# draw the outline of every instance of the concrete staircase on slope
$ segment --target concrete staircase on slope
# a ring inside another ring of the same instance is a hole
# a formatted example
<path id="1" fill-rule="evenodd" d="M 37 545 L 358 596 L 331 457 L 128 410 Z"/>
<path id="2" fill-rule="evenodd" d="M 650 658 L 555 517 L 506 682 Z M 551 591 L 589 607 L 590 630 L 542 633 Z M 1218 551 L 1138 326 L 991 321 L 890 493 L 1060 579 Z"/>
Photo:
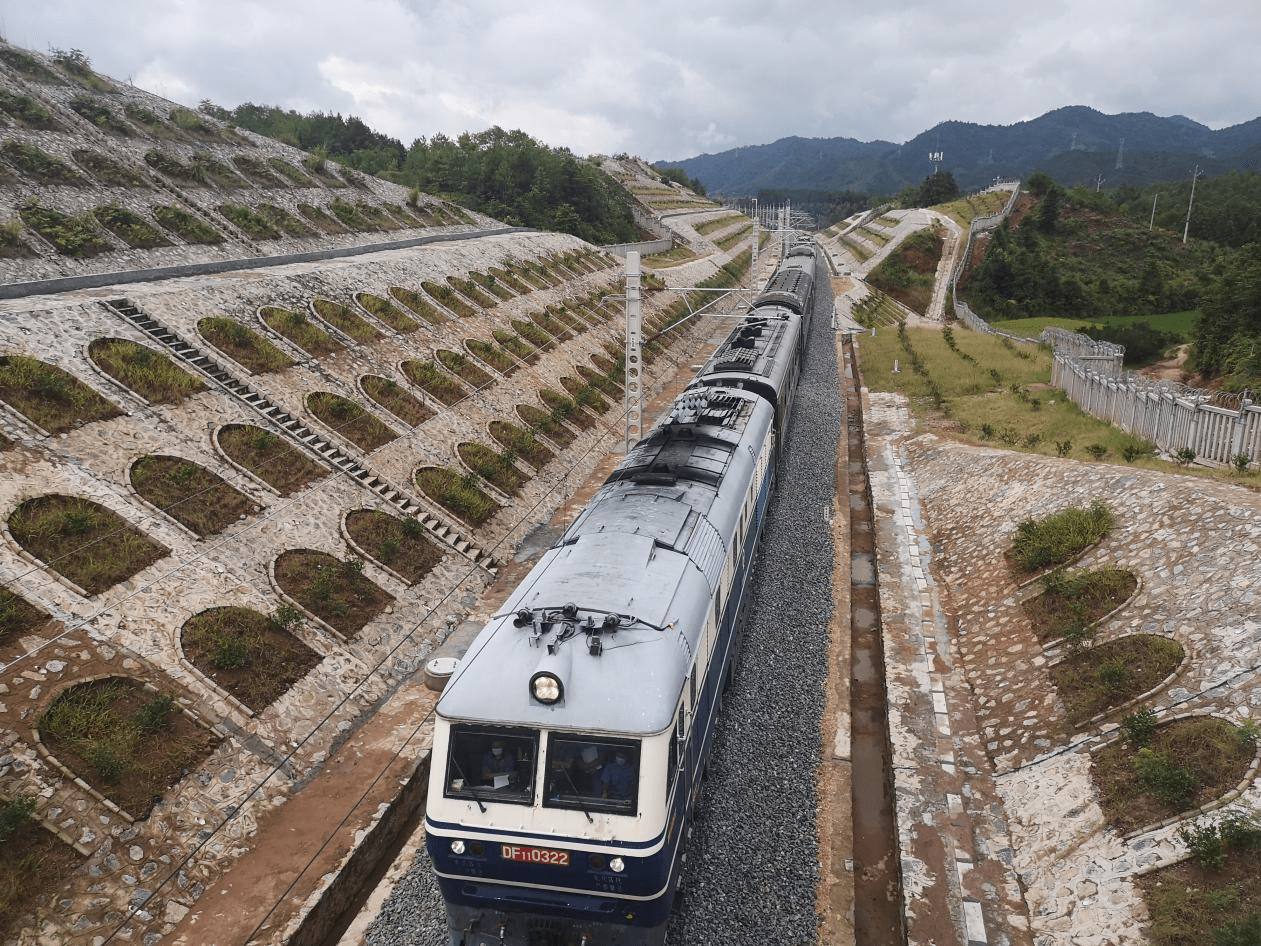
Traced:
<path id="1" fill-rule="evenodd" d="M 317 456 L 321 461 L 373 492 L 407 516 L 416 518 L 434 541 L 458 553 L 495 576 L 499 566 L 488 553 L 477 547 L 456 528 L 422 507 L 416 500 L 383 480 L 350 456 L 234 376 L 202 351 L 186 342 L 164 325 L 141 311 L 127 299 L 123 298 L 100 303 L 112 314 L 123 319 L 168 350 L 186 365 L 268 421 L 283 434 Z"/>

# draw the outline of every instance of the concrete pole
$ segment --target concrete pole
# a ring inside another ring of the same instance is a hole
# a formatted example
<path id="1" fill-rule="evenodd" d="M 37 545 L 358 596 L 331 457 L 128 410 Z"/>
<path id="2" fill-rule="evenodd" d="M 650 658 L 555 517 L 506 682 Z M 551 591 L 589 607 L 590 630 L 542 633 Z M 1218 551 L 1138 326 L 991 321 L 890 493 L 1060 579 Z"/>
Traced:
<path id="1" fill-rule="evenodd" d="M 625 359 L 624 369 L 625 377 L 624 391 L 626 424 L 625 429 L 625 450 L 628 454 L 634 444 L 642 437 L 642 332 L 640 255 L 639 251 L 628 251 L 626 255 L 625 282 L 626 324 Z"/>
<path id="2" fill-rule="evenodd" d="M 752 238 L 751 261 L 750 271 L 755 281 L 755 286 L 759 273 L 758 266 L 760 242 L 759 227 L 759 223 L 757 211 L 757 199 L 753 197 L 752 202 L 753 211 L 752 215 L 753 219 Z"/>

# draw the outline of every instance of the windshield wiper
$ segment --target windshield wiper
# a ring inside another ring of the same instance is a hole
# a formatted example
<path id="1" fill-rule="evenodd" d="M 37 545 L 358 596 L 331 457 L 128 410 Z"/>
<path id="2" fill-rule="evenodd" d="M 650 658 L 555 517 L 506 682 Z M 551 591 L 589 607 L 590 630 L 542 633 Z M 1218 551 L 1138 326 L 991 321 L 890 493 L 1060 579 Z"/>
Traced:
<path id="1" fill-rule="evenodd" d="M 486 813 L 487 810 L 471 781 L 463 772 L 461 767 L 454 753 L 449 756 L 458 774 L 468 789 L 470 794 L 477 803 L 481 813 Z"/>
<path id="2" fill-rule="evenodd" d="M 586 817 L 589 823 L 595 823 L 591 815 L 581 801 L 581 794 L 573 780 L 568 768 L 561 768 L 574 793 L 576 804 Z"/>

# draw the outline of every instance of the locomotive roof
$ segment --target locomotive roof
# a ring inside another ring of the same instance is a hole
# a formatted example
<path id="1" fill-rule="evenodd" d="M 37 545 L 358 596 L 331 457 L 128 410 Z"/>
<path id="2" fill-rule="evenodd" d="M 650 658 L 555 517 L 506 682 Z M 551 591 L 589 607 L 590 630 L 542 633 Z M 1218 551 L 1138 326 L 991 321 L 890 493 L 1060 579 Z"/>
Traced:
<path id="1" fill-rule="evenodd" d="M 789 328 L 789 310 L 778 307 L 763 307 L 753 311 L 727 338 L 716 350 L 702 370 L 701 375 L 717 372 L 734 371 L 769 376 Z"/>
<path id="2" fill-rule="evenodd" d="M 713 486 L 721 480 L 753 408 L 753 403 L 747 394 L 723 388 L 692 389 L 676 400 L 669 419 L 651 432 L 632 449 L 606 482 L 629 481 L 642 484 L 670 485 L 680 481 L 693 481 Z"/>
<path id="3" fill-rule="evenodd" d="M 752 393 L 722 388 L 706 388 L 682 394 L 668 419 L 635 447 L 553 548 L 549 549 L 471 646 L 449 683 L 437 709 L 444 718 L 596 731 L 638 733 L 659 732 L 669 726 L 727 554 L 727 539 L 753 469 L 755 452 L 740 446 L 747 437 L 761 440 L 770 424 L 770 408 Z M 554 669 L 566 680 L 564 700 L 544 706 L 529 695 L 529 679 L 539 669 Z M 572 602 L 572 617 L 562 614 Z"/>
<path id="4" fill-rule="evenodd" d="M 448 719 L 595 731 L 641 733 L 658 732 L 669 726 L 680 689 L 690 666 L 692 643 L 682 629 L 695 625 L 698 616 L 686 602 L 708 602 L 708 592 L 697 594 L 704 580 L 684 555 L 661 546 L 653 536 L 593 532 L 549 551 L 472 645 L 449 682 L 437 710 Z M 529 679 L 539 669 L 557 670 L 565 681 L 565 697 L 560 703 L 545 706 L 529 697 Z M 600 626 L 607 615 L 620 616 L 615 631 Z M 575 610 L 572 620 L 560 613 L 572 601 Z M 521 623 L 513 616 L 525 610 L 532 618 Z M 591 636 L 600 637 L 599 651 L 592 652 Z"/>

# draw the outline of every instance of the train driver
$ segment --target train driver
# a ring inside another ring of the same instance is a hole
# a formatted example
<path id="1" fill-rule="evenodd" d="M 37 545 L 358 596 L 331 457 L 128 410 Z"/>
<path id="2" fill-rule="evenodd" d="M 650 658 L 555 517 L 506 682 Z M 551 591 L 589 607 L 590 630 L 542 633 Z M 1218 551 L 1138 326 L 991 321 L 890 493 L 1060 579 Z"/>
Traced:
<path id="1" fill-rule="evenodd" d="M 514 756 L 507 748 L 503 739 L 494 739 L 489 749 L 483 754 L 481 775 L 483 784 L 496 789 L 508 787 L 515 773 L 516 761 Z"/>
<path id="2" fill-rule="evenodd" d="M 635 775 L 635 770 L 631 765 L 626 750 L 620 749 L 615 752 L 613 759 L 602 768 L 600 775 L 603 798 L 619 801 L 629 801 L 633 798 Z"/>

